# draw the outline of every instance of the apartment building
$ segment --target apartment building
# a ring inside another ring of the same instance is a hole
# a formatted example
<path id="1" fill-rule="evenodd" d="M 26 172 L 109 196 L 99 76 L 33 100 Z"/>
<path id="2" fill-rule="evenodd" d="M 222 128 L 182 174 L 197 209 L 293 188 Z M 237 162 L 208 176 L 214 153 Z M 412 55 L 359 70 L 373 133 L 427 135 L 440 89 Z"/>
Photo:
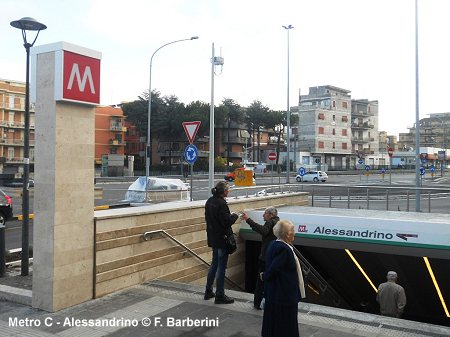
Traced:
<path id="1" fill-rule="evenodd" d="M 24 129 L 25 113 L 25 82 L 0 79 L 0 173 L 7 174 L 15 174 L 17 178 L 22 177 L 23 172 L 24 150 L 24 139 L 25 133 Z M 30 172 L 34 172 L 34 156 L 35 134 L 35 118 L 33 109 L 30 109 L 30 149 L 29 153 L 30 161 Z"/>
<path id="2" fill-rule="evenodd" d="M 119 107 L 104 106 L 95 108 L 95 164 L 102 166 L 102 176 L 118 176 L 123 175 L 125 147 L 126 144 L 124 140 L 126 131 L 127 131 L 124 122 L 125 118 L 122 109 Z"/>
<path id="3" fill-rule="evenodd" d="M 378 101 L 370 101 L 366 99 L 352 99 L 351 104 L 351 121 L 352 143 L 352 154 L 354 155 L 353 159 L 357 158 L 365 158 L 365 163 L 371 165 L 376 164 L 379 152 L 378 112 Z M 351 163 L 356 165 L 356 161 Z"/>
<path id="4" fill-rule="evenodd" d="M 450 134 L 450 112 L 438 113 L 430 114 L 429 117 L 420 119 L 419 124 L 419 137 L 420 147 L 426 147 L 445 148 L 449 147 Z M 415 138 L 416 130 L 415 126 L 408 128 L 409 132 L 399 134 L 399 148 L 405 150 L 415 149 Z"/>
<path id="5" fill-rule="evenodd" d="M 308 95 L 300 95 L 298 111 L 299 118 L 298 133 L 298 151 L 308 151 L 312 157 L 312 162 L 318 164 L 327 164 L 328 167 L 347 168 L 350 162 L 350 158 L 352 153 L 352 140 L 351 117 L 352 107 L 350 91 L 348 90 L 329 85 L 310 87 Z"/>

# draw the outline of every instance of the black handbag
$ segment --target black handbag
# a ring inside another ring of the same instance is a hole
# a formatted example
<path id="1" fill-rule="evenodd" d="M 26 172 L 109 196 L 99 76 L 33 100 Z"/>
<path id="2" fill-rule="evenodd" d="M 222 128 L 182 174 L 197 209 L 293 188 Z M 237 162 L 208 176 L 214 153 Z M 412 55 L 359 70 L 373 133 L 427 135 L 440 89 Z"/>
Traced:
<path id="1" fill-rule="evenodd" d="M 237 245 L 236 240 L 231 228 L 226 232 L 228 232 L 225 236 L 226 249 L 229 255 L 233 254 L 237 249 Z"/>

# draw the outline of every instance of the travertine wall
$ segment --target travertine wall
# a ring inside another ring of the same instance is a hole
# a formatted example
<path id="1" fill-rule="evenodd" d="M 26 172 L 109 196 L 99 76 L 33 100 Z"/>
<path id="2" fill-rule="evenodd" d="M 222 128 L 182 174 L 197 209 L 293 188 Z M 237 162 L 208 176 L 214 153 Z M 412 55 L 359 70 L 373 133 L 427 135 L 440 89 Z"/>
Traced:
<path id="1" fill-rule="evenodd" d="M 150 240 L 145 241 L 142 235 L 146 232 L 163 229 L 201 256 L 206 262 L 211 262 L 211 248 L 207 247 L 204 214 L 204 200 L 194 202 L 176 202 L 136 208 L 104 210 L 95 212 L 96 242 L 95 297 L 100 297 L 118 290 L 142 283 L 148 280 L 159 279 L 199 284 L 205 284 L 208 267 L 171 240 L 162 234 L 153 234 Z M 240 211 L 244 209 L 256 209 L 271 206 L 294 205 L 308 205 L 308 193 L 285 193 L 269 196 L 233 199 L 228 200 L 231 211 Z M 244 276 L 245 246 L 242 240 L 238 237 L 238 251 L 229 258 L 227 275 L 234 283 L 244 286 Z M 239 232 L 239 222 L 232 226 L 235 233 Z M 231 282 L 226 287 L 232 288 Z"/>
<path id="2" fill-rule="evenodd" d="M 55 62 L 54 52 L 39 54 L 37 60 L 37 84 L 36 123 L 35 176 L 33 245 L 34 249 L 32 306 L 49 311 L 54 311 L 80 303 L 93 298 L 94 238 L 94 145 L 94 107 L 69 103 L 55 102 L 54 74 Z"/>

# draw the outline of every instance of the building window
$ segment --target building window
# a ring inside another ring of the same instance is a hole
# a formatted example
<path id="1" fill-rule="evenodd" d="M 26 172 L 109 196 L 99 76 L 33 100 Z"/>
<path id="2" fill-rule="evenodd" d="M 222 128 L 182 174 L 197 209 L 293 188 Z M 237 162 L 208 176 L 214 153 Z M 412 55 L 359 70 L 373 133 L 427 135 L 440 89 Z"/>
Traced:
<path id="1" fill-rule="evenodd" d="M 14 148 L 12 147 L 8 147 L 8 159 L 10 160 L 14 159 Z"/>
<path id="2" fill-rule="evenodd" d="M 318 133 L 320 134 L 324 134 L 324 128 L 323 127 L 319 127 L 318 129 Z"/>
<path id="3" fill-rule="evenodd" d="M 332 148 L 335 149 L 336 147 L 335 146 L 335 142 L 332 143 Z"/>
<path id="4" fill-rule="evenodd" d="M 318 115 L 318 119 L 321 120 L 325 120 L 325 115 L 323 113 L 319 113 Z"/>
<path id="5" fill-rule="evenodd" d="M 342 149 L 345 150 L 347 149 L 347 143 L 342 143 Z"/>
<path id="6" fill-rule="evenodd" d="M 15 105 L 15 96 L 13 95 L 9 95 L 9 107 L 10 109 L 14 109 Z"/>
<path id="7" fill-rule="evenodd" d="M 333 127 L 332 134 L 335 135 L 335 129 Z"/>
<path id="8" fill-rule="evenodd" d="M 347 129 L 342 129 L 342 136 L 347 136 Z"/>
<path id="9" fill-rule="evenodd" d="M 332 103 L 332 107 L 334 107 L 335 109 L 336 105 L 336 101 L 333 101 Z"/>
<path id="10" fill-rule="evenodd" d="M 322 149 L 324 148 L 324 142 L 323 141 L 319 141 L 318 143 L 318 147 Z"/>
<path id="11" fill-rule="evenodd" d="M 346 116 L 342 116 L 342 120 L 343 122 L 347 122 L 348 121 L 348 117 Z"/>
<path id="12" fill-rule="evenodd" d="M 333 115 L 332 119 L 333 117 L 333 121 L 335 121 L 335 117 L 337 116 Z"/>
<path id="13" fill-rule="evenodd" d="M 342 104 L 342 108 L 347 109 L 348 107 L 348 105 L 346 101 L 343 101 Z"/>

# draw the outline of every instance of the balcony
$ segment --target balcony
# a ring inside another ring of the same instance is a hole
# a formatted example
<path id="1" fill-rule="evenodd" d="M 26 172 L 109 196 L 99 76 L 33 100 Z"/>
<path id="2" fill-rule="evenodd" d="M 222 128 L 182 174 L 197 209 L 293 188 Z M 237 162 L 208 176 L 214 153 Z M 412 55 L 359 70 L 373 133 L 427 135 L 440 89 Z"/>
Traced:
<path id="1" fill-rule="evenodd" d="M 126 132 L 127 129 L 120 124 L 111 124 L 110 127 L 110 131 L 122 132 Z"/>
<path id="2" fill-rule="evenodd" d="M 365 123 L 352 123 L 351 128 L 358 129 L 373 129 L 374 127 L 374 125 L 367 122 L 363 122 Z"/>
<path id="3" fill-rule="evenodd" d="M 244 158 L 245 156 L 245 152 L 231 152 L 230 150 L 229 154 L 229 158 Z M 228 151 L 223 151 L 222 154 L 223 157 L 226 158 L 228 153 L 226 152 Z"/>
<path id="4" fill-rule="evenodd" d="M 23 158 L 19 157 L 9 158 L 11 157 L 6 157 L 6 163 L 9 164 L 23 164 L 24 161 Z M 30 158 L 30 163 L 34 163 L 34 158 Z"/>
<path id="5" fill-rule="evenodd" d="M 23 104 L 16 104 L 10 105 L 9 103 L 1 102 L 0 104 L 0 108 L 2 108 L 6 110 L 17 111 L 24 111 L 25 109 L 25 105 Z"/>
<path id="6" fill-rule="evenodd" d="M 0 147 L 1 145 L 10 146 L 24 146 L 24 140 L 22 139 L 3 138 L 0 138 Z M 29 140 L 30 147 L 35 145 L 35 140 Z"/>
<path id="7" fill-rule="evenodd" d="M 359 117 L 367 117 L 374 116 L 374 113 L 373 112 L 369 112 L 360 110 L 358 111 L 353 111 L 351 112 L 352 116 Z"/>
<path id="8" fill-rule="evenodd" d="M 352 136 L 351 141 L 352 139 L 352 143 L 367 143 L 371 140 L 367 137 L 360 137 Z"/>
<path id="9" fill-rule="evenodd" d="M 228 138 L 226 132 L 222 136 L 222 142 L 225 143 L 242 144 L 246 144 L 246 139 L 241 137 L 234 136 L 230 136 L 228 140 Z"/>
<path id="10" fill-rule="evenodd" d="M 110 139 L 109 144 L 109 145 L 116 146 L 125 146 L 126 144 L 126 142 L 121 140 L 114 139 Z"/>

